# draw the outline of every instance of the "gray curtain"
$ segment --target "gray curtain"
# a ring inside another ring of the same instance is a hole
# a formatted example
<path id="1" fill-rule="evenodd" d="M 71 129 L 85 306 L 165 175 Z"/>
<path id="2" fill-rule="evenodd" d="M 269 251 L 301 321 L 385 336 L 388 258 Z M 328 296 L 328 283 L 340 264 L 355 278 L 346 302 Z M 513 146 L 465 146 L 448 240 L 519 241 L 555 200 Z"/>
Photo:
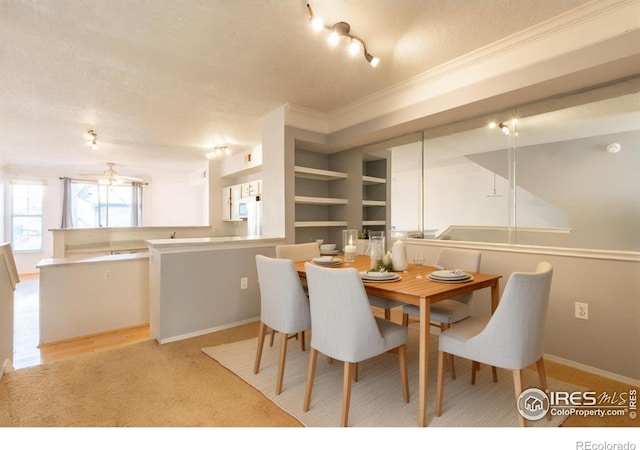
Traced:
<path id="1" fill-rule="evenodd" d="M 71 178 L 61 178 L 63 187 L 62 192 L 62 207 L 61 228 L 72 228 L 73 226 L 72 222 L 71 207 L 72 202 L 71 195 Z"/>
<path id="2" fill-rule="evenodd" d="M 143 183 L 133 182 L 132 185 L 132 211 L 131 226 L 137 227 L 138 226 L 142 226 L 142 220 L 143 222 L 142 213 L 143 185 Z"/>

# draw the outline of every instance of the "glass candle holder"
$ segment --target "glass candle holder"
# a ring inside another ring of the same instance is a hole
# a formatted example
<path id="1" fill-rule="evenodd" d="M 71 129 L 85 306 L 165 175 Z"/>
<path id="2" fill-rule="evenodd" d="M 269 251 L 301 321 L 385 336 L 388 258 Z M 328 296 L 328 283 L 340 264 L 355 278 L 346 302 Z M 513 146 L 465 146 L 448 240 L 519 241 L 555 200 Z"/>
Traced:
<path id="1" fill-rule="evenodd" d="M 343 246 L 344 258 L 345 262 L 355 262 L 357 253 L 357 248 L 358 230 L 342 230 L 343 242 Z"/>

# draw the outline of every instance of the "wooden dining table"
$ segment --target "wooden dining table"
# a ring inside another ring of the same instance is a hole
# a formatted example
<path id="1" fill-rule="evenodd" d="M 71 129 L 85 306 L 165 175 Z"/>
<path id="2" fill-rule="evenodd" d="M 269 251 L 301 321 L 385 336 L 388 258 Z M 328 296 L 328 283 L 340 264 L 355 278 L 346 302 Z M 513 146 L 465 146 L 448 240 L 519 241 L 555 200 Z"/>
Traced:
<path id="1" fill-rule="evenodd" d="M 500 275 L 471 272 L 466 272 L 473 276 L 473 280 L 460 283 L 446 283 L 434 281 L 427 278 L 427 274 L 440 269 L 429 266 L 419 267 L 422 278 L 417 278 L 418 270 L 417 266 L 410 264 L 405 272 L 396 272 L 401 276 L 400 280 L 393 282 L 363 282 L 367 294 L 400 301 L 405 303 L 419 306 L 420 314 L 419 343 L 419 426 L 427 426 L 427 378 L 429 361 L 430 325 L 430 304 L 469 292 L 485 288 L 491 288 L 491 312 L 495 311 L 499 301 L 499 283 Z M 331 267 L 338 269 L 353 268 L 360 272 L 368 271 L 370 264 L 370 257 L 362 255 L 358 255 L 355 262 L 345 262 L 341 256 L 335 257 L 344 261 L 340 264 Z M 305 261 L 294 262 L 298 275 L 302 278 L 306 278 Z"/>

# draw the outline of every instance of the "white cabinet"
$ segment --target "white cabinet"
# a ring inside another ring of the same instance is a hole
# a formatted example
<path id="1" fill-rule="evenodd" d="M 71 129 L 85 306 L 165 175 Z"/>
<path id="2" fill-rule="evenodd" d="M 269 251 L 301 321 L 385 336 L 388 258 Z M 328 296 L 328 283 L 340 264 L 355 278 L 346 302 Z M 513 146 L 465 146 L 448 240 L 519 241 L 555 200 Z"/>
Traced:
<path id="1" fill-rule="evenodd" d="M 222 199 L 222 221 L 240 221 L 238 206 L 242 195 L 242 185 L 234 185 L 223 188 Z"/>
<path id="2" fill-rule="evenodd" d="M 260 195 L 261 193 L 261 180 L 255 180 L 241 185 L 241 194 L 243 198 L 246 197 Z"/>
<path id="3" fill-rule="evenodd" d="M 245 183 L 229 186 L 223 188 L 222 201 L 222 221 L 238 221 L 242 220 L 239 213 L 239 204 L 241 199 L 247 197 L 256 196 L 261 194 L 261 180 L 256 180 Z"/>

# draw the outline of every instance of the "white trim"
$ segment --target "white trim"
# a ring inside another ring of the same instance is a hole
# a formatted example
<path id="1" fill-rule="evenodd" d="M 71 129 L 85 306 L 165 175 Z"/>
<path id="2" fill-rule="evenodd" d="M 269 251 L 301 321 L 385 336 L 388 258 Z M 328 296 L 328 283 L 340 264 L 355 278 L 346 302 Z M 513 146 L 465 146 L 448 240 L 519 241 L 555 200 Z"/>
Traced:
<path id="1" fill-rule="evenodd" d="M 640 262 L 640 252 L 589 249 L 550 247 L 528 245 L 506 244 L 464 241 L 439 240 L 429 239 L 419 239 L 409 238 L 404 242 L 415 245 L 441 247 L 464 248 L 499 251 L 503 252 L 522 253 L 561 256 L 592 259 L 623 261 Z"/>
<path id="2" fill-rule="evenodd" d="M 581 370 L 589 373 L 607 378 L 616 381 L 628 384 L 633 386 L 640 387 L 640 380 L 638 380 L 620 375 L 580 363 L 557 356 L 544 353 L 544 357 L 546 360 L 562 364 L 566 366 Z"/>
<path id="3" fill-rule="evenodd" d="M 0 381 L 6 372 L 7 373 L 14 371 L 13 370 L 12 362 L 10 359 L 6 359 L 0 368 Z"/>
<path id="4" fill-rule="evenodd" d="M 156 339 L 159 344 L 164 344 L 174 342 L 191 338 L 219 331 L 254 322 L 259 321 L 261 317 L 255 317 L 247 319 L 237 322 L 223 325 L 207 329 L 197 331 L 164 339 Z"/>

